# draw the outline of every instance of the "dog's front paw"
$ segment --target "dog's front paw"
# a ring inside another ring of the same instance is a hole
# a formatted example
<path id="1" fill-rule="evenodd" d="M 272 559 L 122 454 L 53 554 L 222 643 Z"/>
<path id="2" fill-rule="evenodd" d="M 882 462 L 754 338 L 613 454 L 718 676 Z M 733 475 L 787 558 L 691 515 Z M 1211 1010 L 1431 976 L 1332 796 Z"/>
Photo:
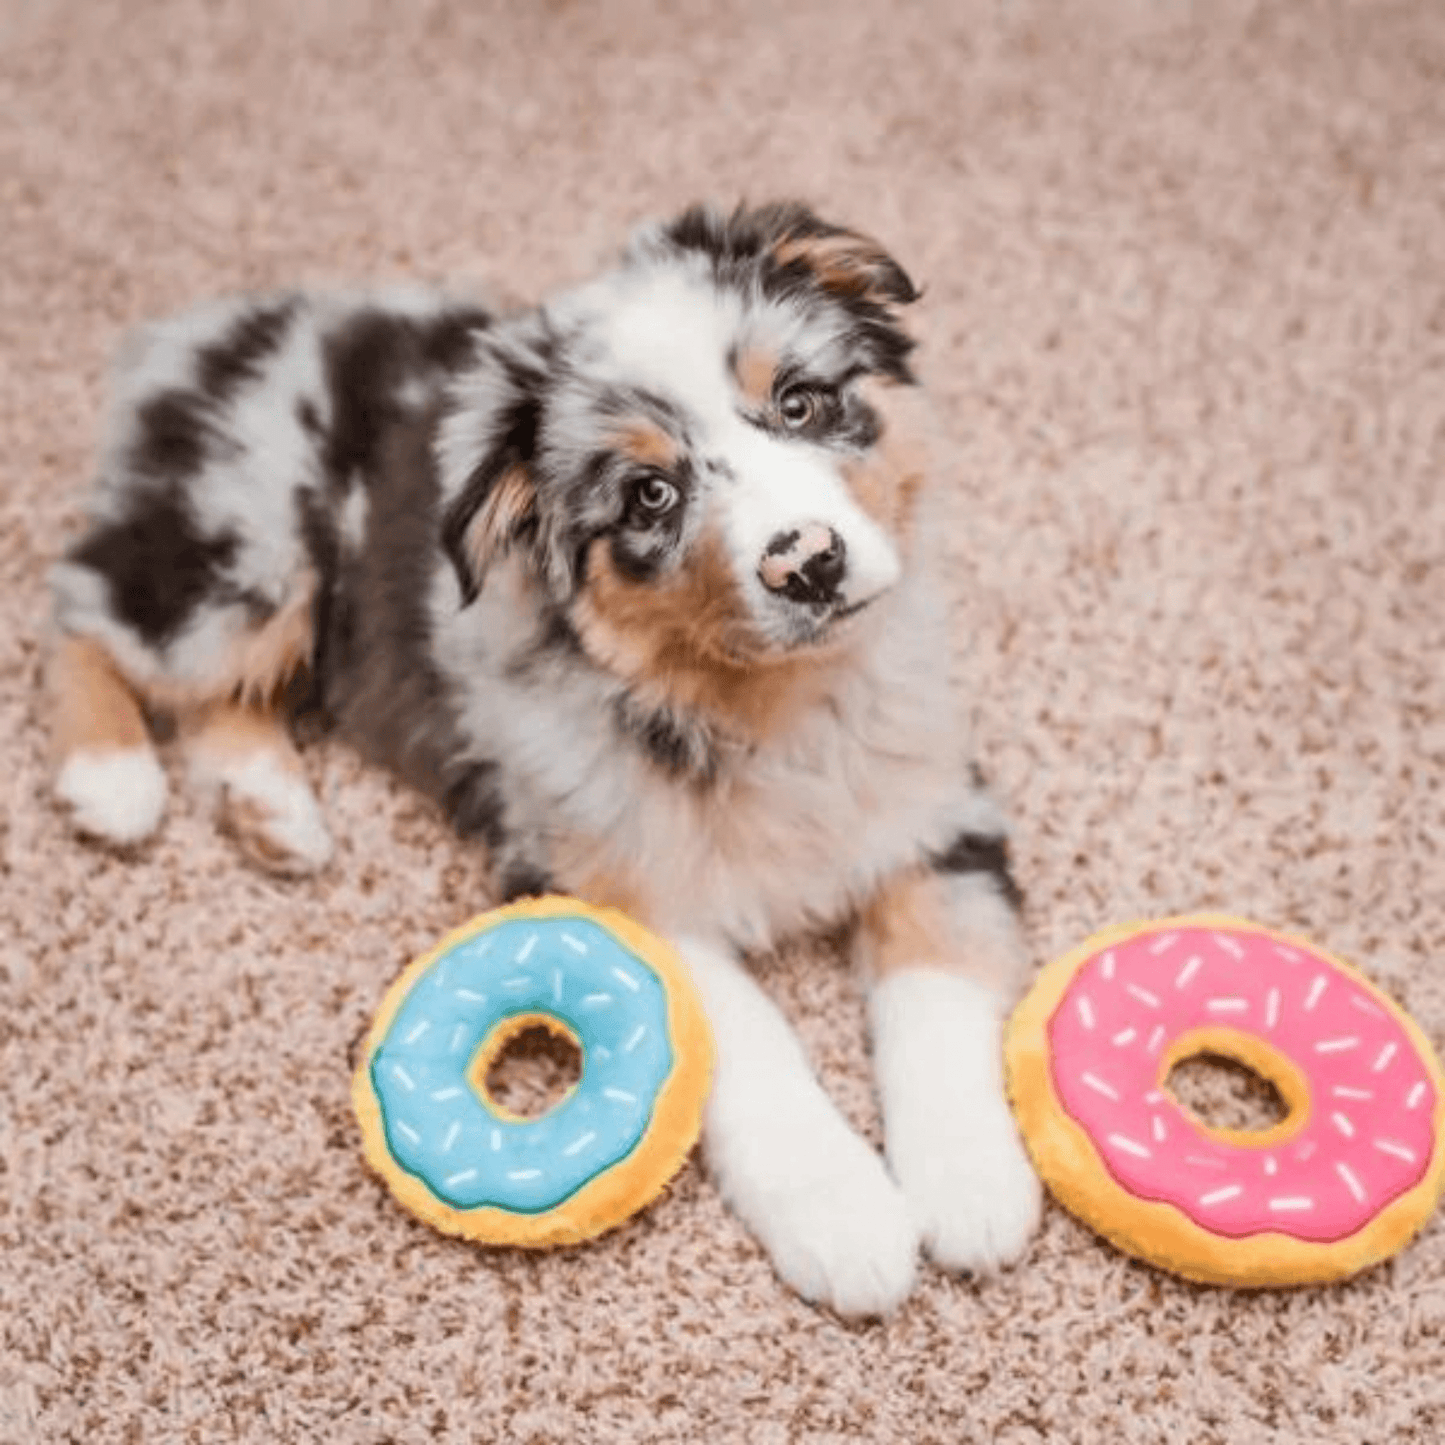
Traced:
<path id="1" fill-rule="evenodd" d="M 848 1316 L 882 1315 L 896 1307 L 911 1292 L 916 1272 L 917 1234 L 905 1200 L 875 1152 L 828 1107 L 812 1117 L 757 1117 L 741 1138 L 715 1120 L 709 1122 L 708 1162 L 724 1196 L 767 1247 L 779 1275 L 804 1298 Z"/>
<path id="2" fill-rule="evenodd" d="M 930 1255 L 946 1268 L 982 1272 L 1016 1260 L 1023 1252 L 1040 1218 L 1041 1186 L 1021 1143 L 1003 1091 L 999 1001 L 987 990 L 962 978 L 922 970 L 890 977 L 877 987 L 872 999 L 878 1072 L 884 1107 L 888 1158 Z"/>
<path id="3" fill-rule="evenodd" d="M 931 1257 L 947 1269 L 986 1273 L 1021 1257 L 1038 1223 L 1041 1203 L 1040 1185 L 1002 1100 L 974 1098 L 964 1109 L 942 1106 L 917 1108 L 907 1128 L 898 1121 L 889 1134 L 889 1159 Z"/>

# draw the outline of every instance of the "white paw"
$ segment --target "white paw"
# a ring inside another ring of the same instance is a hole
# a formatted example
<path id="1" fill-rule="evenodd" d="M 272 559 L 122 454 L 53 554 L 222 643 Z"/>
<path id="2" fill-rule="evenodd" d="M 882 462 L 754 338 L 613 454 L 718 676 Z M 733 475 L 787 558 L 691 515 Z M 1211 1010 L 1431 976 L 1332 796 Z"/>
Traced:
<path id="1" fill-rule="evenodd" d="M 710 1119 L 707 1154 L 722 1194 L 763 1242 L 781 1278 L 806 1299 L 848 1316 L 881 1315 L 898 1306 L 912 1290 L 916 1272 L 917 1234 L 905 1200 L 875 1152 L 827 1105 L 823 1108 L 754 1118 L 747 1137 L 739 1139 Z"/>
<path id="2" fill-rule="evenodd" d="M 889 1158 L 929 1254 L 947 1269 L 986 1273 L 1021 1257 L 1040 1221 L 1041 1187 L 1001 1099 L 973 1099 L 966 1112 L 937 1110 L 931 1120 L 920 1111 L 911 1128 L 890 1130 Z"/>
<path id="3" fill-rule="evenodd" d="M 148 748 L 75 753 L 65 761 L 55 781 L 55 793 L 70 810 L 74 826 L 83 833 L 118 846 L 135 845 L 154 832 L 162 817 L 167 797 L 167 779 L 155 754 Z"/>
<path id="4" fill-rule="evenodd" d="M 889 1162 L 931 1257 L 947 1268 L 985 1273 L 1021 1257 L 1039 1221 L 1042 1189 L 1017 1133 L 1003 1090 L 998 1000 L 987 990 L 962 978 L 921 971 L 891 976 L 879 984 L 872 1001 L 879 1082 L 883 1098 Z"/>
<path id="5" fill-rule="evenodd" d="M 226 769 L 222 778 L 221 821 L 248 857 L 270 872 L 291 876 L 314 873 L 323 868 L 332 856 L 333 843 L 315 798 L 305 778 L 283 767 L 267 753 L 258 753 Z"/>

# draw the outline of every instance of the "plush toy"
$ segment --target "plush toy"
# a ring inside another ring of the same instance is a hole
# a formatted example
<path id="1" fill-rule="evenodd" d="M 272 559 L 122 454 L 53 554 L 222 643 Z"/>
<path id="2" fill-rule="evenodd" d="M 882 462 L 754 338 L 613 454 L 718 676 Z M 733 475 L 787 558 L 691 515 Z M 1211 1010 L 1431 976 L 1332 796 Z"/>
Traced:
<path id="1" fill-rule="evenodd" d="M 1351 1276 L 1400 1250 L 1435 1210 L 1445 1179 L 1445 1076 L 1427 1039 L 1413 1021 L 1355 970 L 1302 941 L 1226 915 L 1198 915 L 1120 927 L 1097 935 L 1046 968 L 1007 1027 L 1006 1064 L 1010 1095 L 1024 1139 L 1042 1177 L 1064 1205 L 1126 1252 L 1196 1281 L 1244 1287 L 1322 1283 Z M 1165 1086 L 1174 1065 L 1202 1054 L 1237 1060 L 1275 1086 L 1288 1112 L 1275 1127 L 1259 1132 L 1210 1128 L 1183 1108 Z"/>
<path id="2" fill-rule="evenodd" d="M 697 1138 L 712 1071 L 712 1044 L 705 1018 L 684 967 L 666 944 L 617 911 L 593 909 L 573 899 L 553 897 L 507 906 L 474 919 L 409 966 L 387 993 L 368 1034 L 352 1090 L 368 1160 L 404 1206 L 440 1230 L 485 1243 L 542 1246 L 577 1243 L 615 1226 L 648 1204 L 679 1169 Z M 523 1119 L 507 1111 L 487 1091 L 488 1072 L 508 1042 L 538 1024 L 570 1040 L 582 1054 L 581 1079 L 561 1102 L 537 1119 Z"/>

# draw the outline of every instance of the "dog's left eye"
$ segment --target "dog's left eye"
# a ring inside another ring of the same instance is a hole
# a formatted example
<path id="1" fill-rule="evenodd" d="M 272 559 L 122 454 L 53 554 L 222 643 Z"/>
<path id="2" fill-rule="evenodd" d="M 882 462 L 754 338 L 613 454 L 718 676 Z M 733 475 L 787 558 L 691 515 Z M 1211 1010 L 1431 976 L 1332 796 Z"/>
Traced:
<path id="1" fill-rule="evenodd" d="M 638 478 L 631 488 L 631 498 L 634 512 L 650 520 L 660 518 L 673 510 L 680 500 L 680 492 L 674 484 L 658 473 L 648 473 Z"/>
<path id="2" fill-rule="evenodd" d="M 816 424 L 825 418 L 836 395 L 828 389 L 810 384 L 797 383 L 784 389 L 777 398 L 776 405 L 779 418 L 785 427 L 791 430 L 801 430 Z"/>

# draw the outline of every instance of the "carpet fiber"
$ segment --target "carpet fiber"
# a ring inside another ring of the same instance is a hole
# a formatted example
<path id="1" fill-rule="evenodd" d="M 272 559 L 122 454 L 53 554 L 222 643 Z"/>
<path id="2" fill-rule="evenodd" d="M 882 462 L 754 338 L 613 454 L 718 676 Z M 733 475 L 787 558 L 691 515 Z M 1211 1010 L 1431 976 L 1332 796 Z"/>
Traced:
<path id="1" fill-rule="evenodd" d="M 449 837 L 432 810 L 332 746 L 308 754 L 342 847 L 321 880 L 276 884 L 243 867 L 196 802 L 178 794 L 159 840 L 128 859 L 78 845 L 48 804 L 37 683 L 45 624 L 44 568 L 77 524 L 109 351 L 128 321 L 215 292 L 296 280 L 448 275 L 531 296 L 583 274 L 639 220 L 691 201 L 800 195 L 883 238 L 927 290 L 928 365 L 955 445 L 952 547 L 960 659 L 977 685 L 983 754 L 1014 814 L 1034 954 L 1042 962 L 1108 922 L 1217 907 L 1302 933 L 1363 967 L 1445 1044 L 1445 11 L 1436 0 L 1133 0 L 888 4 L 865 0 L 348 4 L 338 0 L 180 0 L 166 4 L 0 0 L 0 1442 L 643 1442 L 1429 1442 L 1445 1435 L 1445 1220 L 1395 1260 L 1345 1287 L 1253 1296 L 1191 1287 L 1126 1260 L 1054 1207 L 1023 1264 L 988 1283 L 926 1271 L 917 1295 L 888 1322 L 848 1326 L 791 1298 L 693 1163 L 646 1216 L 590 1247 L 547 1255 L 492 1253 L 445 1240 L 404 1216 L 364 1169 L 348 1104 L 348 1052 L 404 961 L 489 900 L 485 861 Z M 798 947 L 765 971 L 845 1110 L 877 1138 L 860 1005 L 846 974 L 823 947 Z"/>

